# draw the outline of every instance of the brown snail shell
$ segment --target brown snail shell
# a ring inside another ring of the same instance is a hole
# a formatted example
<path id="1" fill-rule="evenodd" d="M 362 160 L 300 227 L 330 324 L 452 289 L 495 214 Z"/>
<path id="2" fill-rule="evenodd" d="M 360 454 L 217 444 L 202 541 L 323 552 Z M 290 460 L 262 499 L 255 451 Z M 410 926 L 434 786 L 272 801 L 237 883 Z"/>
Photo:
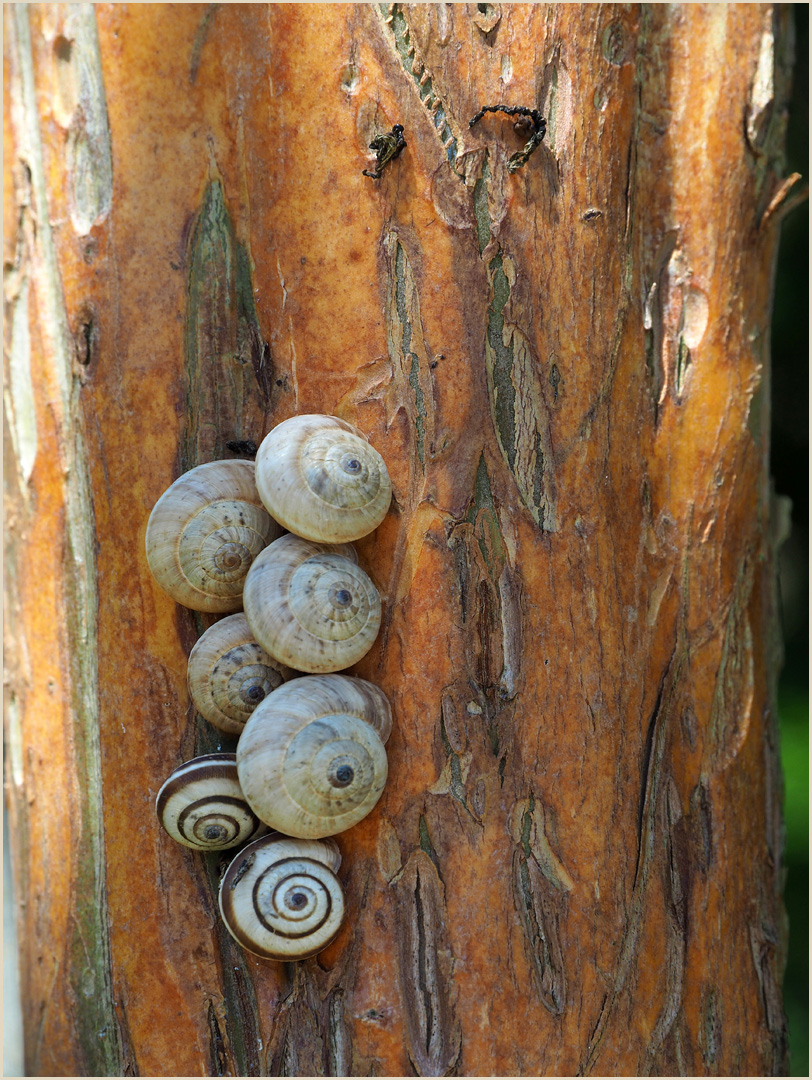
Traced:
<path id="1" fill-rule="evenodd" d="M 272 833 L 249 845 L 238 854 L 226 871 L 221 883 L 219 895 L 220 910 L 226 926 L 237 942 L 254 955 L 281 961 L 303 959 L 316 954 L 328 945 L 338 932 L 344 915 L 344 900 L 342 887 L 336 875 L 342 858 L 334 841 L 300 840 Z"/>
<path id="2" fill-rule="evenodd" d="M 330 545 L 316 543 L 288 534 L 273 542 L 256 558 L 246 579 L 243 599 L 246 616 L 257 641 L 279 662 L 297 670 L 312 673 L 334 672 L 351 666 L 367 653 L 375 640 L 381 621 L 381 598 L 367 574 L 359 567 L 352 545 Z"/>
<path id="3" fill-rule="evenodd" d="M 259 703 L 294 673 L 270 656 L 255 639 L 244 613 L 240 612 L 221 619 L 204 632 L 190 652 L 187 678 L 190 695 L 199 713 L 216 728 L 228 734 L 239 736 L 251 714 Z"/>
<path id="4" fill-rule="evenodd" d="M 199 850 L 222 850 L 248 842 L 267 831 L 266 827 L 254 814 L 241 791 L 234 754 L 212 754 L 194 758 L 178 767 L 163 784 L 156 799 L 156 810 L 160 823 L 173 839 L 185 846 Z"/>
<path id="5" fill-rule="evenodd" d="M 358 430 L 338 418 L 319 414 L 294 416 L 276 426 L 262 442 L 256 457 L 256 482 L 262 501 L 274 518 L 296 535 L 318 542 L 337 543 L 355 540 L 373 531 L 386 515 L 391 501 L 391 482 L 383 459 Z"/>
<path id="6" fill-rule="evenodd" d="M 391 731 L 392 715 L 388 700 L 378 687 L 362 679 L 341 675 L 321 675 L 298 678 L 279 688 L 258 707 L 246 725 L 237 747 L 237 767 L 243 794 L 259 818 L 274 829 L 299 838 L 319 838 L 344 831 L 366 816 L 375 806 L 383 790 L 389 769 L 384 745 Z"/>
<path id="7" fill-rule="evenodd" d="M 151 572 L 163 589 L 179 603 L 194 610 L 219 613 L 239 610 L 242 606 L 242 592 L 245 576 L 256 555 L 283 531 L 263 507 L 256 488 L 254 462 L 239 460 L 226 460 L 202 464 L 179 477 L 158 500 L 150 515 L 146 532 L 146 553 Z"/>

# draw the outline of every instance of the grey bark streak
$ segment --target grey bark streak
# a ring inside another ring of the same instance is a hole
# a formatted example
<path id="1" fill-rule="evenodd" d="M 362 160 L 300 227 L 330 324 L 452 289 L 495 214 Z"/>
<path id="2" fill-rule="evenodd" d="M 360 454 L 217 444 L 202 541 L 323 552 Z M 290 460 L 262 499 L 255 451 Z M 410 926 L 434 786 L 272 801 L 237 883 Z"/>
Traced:
<path id="1" fill-rule="evenodd" d="M 446 1076 L 454 1072 L 461 1050 L 461 1034 L 454 1012 L 453 999 L 452 958 L 446 931 L 447 917 L 444 889 L 432 860 L 424 851 L 418 850 L 412 853 L 402 873 L 393 883 L 397 893 L 399 918 L 399 969 L 407 1031 L 409 1057 L 417 1074 L 423 1076 Z"/>
<path id="2" fill-rule="evenodd" d="M 125 1055 L 122 1035 L 114 1009 L 104 862 L 104 839 L 99 722 L 97 617 L 98 607 L 95 553 L 95 521 L 87 451 L 83 435 L 83 419 L 79 380 L 74 376 L 73 353 L 48 205 L 46 175 L 38 113 L 28 6 L 15 4 L 8 24 L 11 36 L 9 93 L 16 152 L 29 172 L 34 213 L 25 237 L 36 271 L 38 319 L 45 332 L 45 358 L 49 368 L 46 379 L 56 389 L 51 407 L 58 429 L 60 463 L 64 480 L 64 536 L 61 604 L 65 613 L 64 644 L 70 658 L 71 748 L 75 770 L 77 799 L 72 811 L 74 834 L 70 857 L 74 870 L 74 901 L 66 950 L 66 968 L 61 977 L 69 980 L 76 1004 L 71 1020 L 74 1027 L 72 1040 L 88 1075 L 120 1075 Z M 38 1071 L 39 1038 L 29 1040 L 27 1071 Z"/>

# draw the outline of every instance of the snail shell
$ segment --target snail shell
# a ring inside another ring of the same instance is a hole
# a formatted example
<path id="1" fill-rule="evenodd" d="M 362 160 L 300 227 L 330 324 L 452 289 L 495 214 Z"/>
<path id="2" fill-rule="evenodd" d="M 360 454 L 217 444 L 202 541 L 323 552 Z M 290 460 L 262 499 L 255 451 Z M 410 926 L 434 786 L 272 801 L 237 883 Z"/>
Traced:
<path id="1" fill-rule="evenodd" d="M 203 634 L 191 650 L 188 668 L 188 684 L 190 695 L 197 709 L 213 726 L 226 733 L 239 736 L 251 714 L 259 703 L 293 674 L 291 670 L 270 657 L 254 637 L 244 613 L 240 612 L 216 622 Z"/>
<path id="2" fill-rule="evenodd" d="M 256 555 L 283 531 L 263 507 L 256 488 L 254 462 L 238 460 L 226 460 L 202 464 L 179 477 L 159 499 L 151 513 L 146 530 L 146 553 L 151 572 L 164 590 L 179 603 L 194 610 L 219 613 L 240 610 L 244 577 Z"/>
<path id="3" fill-rule="evenodd" d="M 333 543 L 352 541 L 368 534 L 380 524 L 390 506 L 392 490 L 386 466 L 380 455 L 354 427 L 335 417 L 312 414 L 293 417 L 276 426 L 262 442 L 256 457 L 256 482 L 262 501 L 274 518 L 295 534 L 314 541 Z"/>
<path id="4" fill-rule="evenodd" d="M 388 700 L 378 687 L 362 679 L 341 675 L 320 675 L 293 680 L 278 689 L 257 708 L 246 725 L 237 747 L 237 767 L 243 794 L 259 818 L 274 829 L 299 838 L 320 838 L 344 831 L 366 816 L 377 803 L 386 782 L 388 767 L 384 745 L 391 733 L 392 715 Z"/>
<path id="5" fill-rule="evenodd" d="M 288 534 L 271 543 L 255 560 L 247 577 L 243 596 L 245 613 L 257 641 L 279 662 L 300 671 L 315 673 L 331 672 L 346 668 L 360 660 L 371 648 L 380 626 L 381 606 L 379 594 L 369 577 L 357 564 L 357 558 L 351 546 L 319 544 Z"/>
<path id="6" fill-rule="evenodd" d="M 254 842 L 241 851 L 227 869 L 220 886 L 219 900 L 221 913 L 227 928 L 240 945 L 255 955 L 276 960 L 296 960 L 315 955 L 330 943 L 338 932 L 344 915 L 343 891 L 336 875 L 342 858 L 334 841 L 296 840 L 273 833 Z"/>
<path id="7" fill-rule="evenodd" d="M 179 766 L 162 785 L 156 800 L 156 811 L 163 828 L 179 843 L 198 850 L 221 850 L 245 843 L 267 831 L 265 825 L 256 818 L 240 789 L 235 754 L 213 754 L 197 757 Z"/>

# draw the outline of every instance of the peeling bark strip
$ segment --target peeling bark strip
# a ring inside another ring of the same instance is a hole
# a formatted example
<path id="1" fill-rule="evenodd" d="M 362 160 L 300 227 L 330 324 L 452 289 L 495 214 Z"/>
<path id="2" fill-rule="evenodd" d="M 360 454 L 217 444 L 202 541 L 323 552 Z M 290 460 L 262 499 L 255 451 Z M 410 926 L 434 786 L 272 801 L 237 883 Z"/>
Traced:
<path id="1" fill-rule="evenodd" d="M 566 893 L 572 890 L 575 884 L 563 863 L 554 852 L 546 833 L 544 808 L 532 793 L 528 799 L 517 802 L 511 810 L 508 823 L 509 831 L 515 843 L 521 850 L 526 858 L 533 858 L 541 871 L 553 887 L 561 893 Z"/>
<path id="2" fill-rule="evenodd" d="M 564 1011 L 566 1003 L 566 984 L 563 959 L 553 901 L 556 894 L 534 859 L 526 857 L 522 852 L 516 850 L 513 859 L 513 885 L 515 899 L 528 945 L 535 988 L 541 1002 L 553 1015 L 560 1016 Z"/>
<path id="3" fill-rule="evenodd" d="M 647 358 L 657 416 L 669 394 L 678 404 L 682 403 L 693 352 L 699 348 L 707 330 L 709 318 L 709 305 L 706 293 L 692 281 L 692 272 L 686 254 L 678 245 L 679 238 L 676 231 L 671 231 L 664 237 L 655 261 L 653 281 L 648 289 L 644 312 Z"/>
<path id="4" fill-rule="evenodd" d="M 428 111 L 433 125 L 439 136 L 449 163 L 454 166 L 462 140 L 461 132 L 434 86 L 432 78 L 411 35 L 404 4 L 380 4 L 378 8 L 389 31 L 396 51 L 405 70 L 413 78 L 420 100 Z"/>
<path id="5" fill-rule="evenodd" d="M 414 432 L 415 453 L 419 463 L 415 465 L 413 480 L 410 486 L 410 504 L 416 506 L 419 501 L 418 493 L 426 466 L 426 443 L 428 443 L 429 454 L 433 453 L 433 417 L 431 413 L 432 394 L 429 373 L 430 355 L 425 341 L 420 311 L 420 299 L 410 261 L 397 234 L 389 232 L 384 238 L 383 243 L 390 285 L 387 297 L 386 321 L 388 349 L 394 378 L 387 394 L 388 402 L 387 415 L 391 416 L 399 408 L 404 410 L 408 418 L 410 431 Z"/>
<path id="6" fill-rule="evenodd" d="M 649 720 L 640 796 L 639 829 L 634 881 L 623 937 L 618 953 L 611 990 L 601 1005 L 597 1021 L 589 1041 L 584 1058 L 577 1075 L 589 1075 L 594 1069 L 621 993 L 626 984 L 632 964 L 637 953 L 645 907 L 645 901 L 652 865 L 658 852 L 657 839 L 657 812 L 664 782 L 663 765 L 670 717 L 678 691 L 685 657 L 679 642 L 675 647 L 662 677 L 653 712 Z"/>
<path id="7" fill-rule="evenodd" d="M 554 532 L 557 528 L 549 417 L 538 374 L 539 366 L 531 343 L 523 331 L 505 317 L 516 272 L 513 261 L 498 251 L 488 264 L 488 274 L 492 290 L 485 344 L 489 397 L 500 449 L 515 480 L 522 500 L 536 523 L 543 531 Z"/>
<path id="8" fill-rule="evenodd" d="M 753 585 L 753 574 L 751 559 L 747 558 L 741 566 L 731 599 L 729 615 L 725 623 L 721 657 L 717 674 L 709 728 L 712 751 L 711 771 L 722 770 L 730 765 L 743 745 L 749 729 L 753 704 L 754 680 L 753 636 L 747 612 Z"/>
<path id="9" fill-rule="evenodd" d="M 453 555 L 455 574 L 458 583 L 459 617 L 466 632 L 466 649 L 470 678 L 477 687 L 476 696 L 484 699 L 475 706 L 484 714 L 494 754 L 498 753 L 499 741 L 496 723 L 498 714 L 519 692 L 522 681 L 523 616 L 521 575 L 510 563 L 516 552 L 511 553 L 503 533 L 504 509 L 496 505 L 485 460 L 481 457 L 476 471 L 473 496 L 464 520 L 453 528 L 447 542 Z M 471 688 L 460 690 L 462 702 L 471 700 Z"/>
<path id="10" fill-rule="evenodd" d="M 779 935 L 775 926 L 766 911 L 762 901 L 758 906 L 761 921 L 751 924 L 749 931 L 752 955 L 762 999 L 764 1020 L 770 1039 L 772 1075 L 781 1075 L 787 1057 L 788 1047 L 787 1025 L 782 1004 L 780 984 L 777 977 L 780 966 L 777 962 L 777 953 L 780 947 Z"/>
<path id="11" fill-rule="evenodd" d="M 655 1058 L 677 1019 L 682 1005 L 687 931 L 687 916 L 691 883 L 689 842 L 675 781 L 669 776 L 658 814 L 660 834 L 666 838 L 667 857 L 662 864 L 663 889 L 667 904 L 665 980 L 666 986 L 665 997 L 646 1049 L 646 1074 L 653 1070 Z"/>
<path id="12" fill-rule="evenodd" d="M 60 85 L 63 91 L 62 107 L 72 105 L 67 144 L 68 170 L 71 177 L 71 221 L 77 236 L 85 236 L 108 215 L 112 205 L 113 185 L 112 152 L 95 10 L 91 4 L 76 4 L 70 6 L 65 23 L 65 37 L 56 42 Z"/>
<path id="13" fill-rule="evenodd" d="M 10 90 L 18 155 L 28 167 L 36 229 L 26 234 L 41 320 L 47 338 L 46 359 L 51 385 L 56 388 L 54 407 L 64 481 L 64 549 L 61 581 L 65 616 L 65 649 L 69 659 L 69 688 L 73 728 L 66 734 L 71 746 L 74 776 L 72 814 L 74 826 L 69 853 L 73 869 L 71 917 L 65 960 L 67 968 L 57 976 L 71 985 L 75 1003 L 72 1018 L 87 1075 L 118 1075 L 122 1070 L 124 1047 L 113 1004 L 104 859 L 104 836 L 99 729 L 97 615 L 98 607 L 93 503 L 84 437 L 80 382 L 74 374 L 69 329 L 48 206 L 45 170 L 37 107 L 28 6 L 15 4 L 10 22 L 13 62 Z M 27 1045 L 27 1071 L 35 1071 L 43 1047 Z"/>
<path id="14" fill-rule="evenodd" d="M 221 179 L 210 180 L 189 241 L 188 300 L 185 341 L 186 423 L 182 443 L 181 472 L 201 463 L 226 457 L 226 442 L 247 439 L 259 443 L 265 432 L 273 391 L 273 365 L 268 344 L 263 340 L 255 306 L 249 253 L 237 239 L 226 204 Z"/>
<path id="15" fill-rule="evenodd" d="M 410 1060 L 417 1074 L 423 1076 L 447 1076 L 454 1071 L 461 1049 L 461 1033 L 454 1013 L 453 990 L 453 958 L 447 936 L 447 916 L 444 888 L 431 857 L 421 849 L 411 854 L 401 874 L 392 883 L 397 893 L 399 922 L 398 930 L 400 982 L 407 1029 Z"/>

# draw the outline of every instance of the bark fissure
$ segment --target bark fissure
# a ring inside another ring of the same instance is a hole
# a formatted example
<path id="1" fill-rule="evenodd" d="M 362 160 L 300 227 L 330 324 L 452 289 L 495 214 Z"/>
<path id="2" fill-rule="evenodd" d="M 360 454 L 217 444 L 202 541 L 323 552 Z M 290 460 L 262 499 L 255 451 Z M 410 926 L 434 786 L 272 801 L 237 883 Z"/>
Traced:
<path id="1" fill-rule="evenodd" d="M 189 246 L 185 351 L 186 398 L 185 425 L 181 443 L 181 472 L 203 462 L 227 457 L 226 442 L 238 440 L 261 441 L 274 400 L 275 380 L 269 345 L 263 339 L 254 302 L 250 255 L 237 238 L 225 200 L 222 181 L 218 177 L 209 181 L 191 234 Z"/>
<path id="2" fill-rule="evenodd" d="M 434 862 L 423 850 L 412 852 L 402 872 L 393 882 L 398 898 L 399 926 L 399 973 L 408 1038 L 409 1057 L 416 1074 L 422 1076 L 445 1076 L 454 1073 L 461 1051 L 461 1032 L 454 1012 L 453 962 L 448 933 L 448 915 L 445 902 L 445 892 Z"/>

